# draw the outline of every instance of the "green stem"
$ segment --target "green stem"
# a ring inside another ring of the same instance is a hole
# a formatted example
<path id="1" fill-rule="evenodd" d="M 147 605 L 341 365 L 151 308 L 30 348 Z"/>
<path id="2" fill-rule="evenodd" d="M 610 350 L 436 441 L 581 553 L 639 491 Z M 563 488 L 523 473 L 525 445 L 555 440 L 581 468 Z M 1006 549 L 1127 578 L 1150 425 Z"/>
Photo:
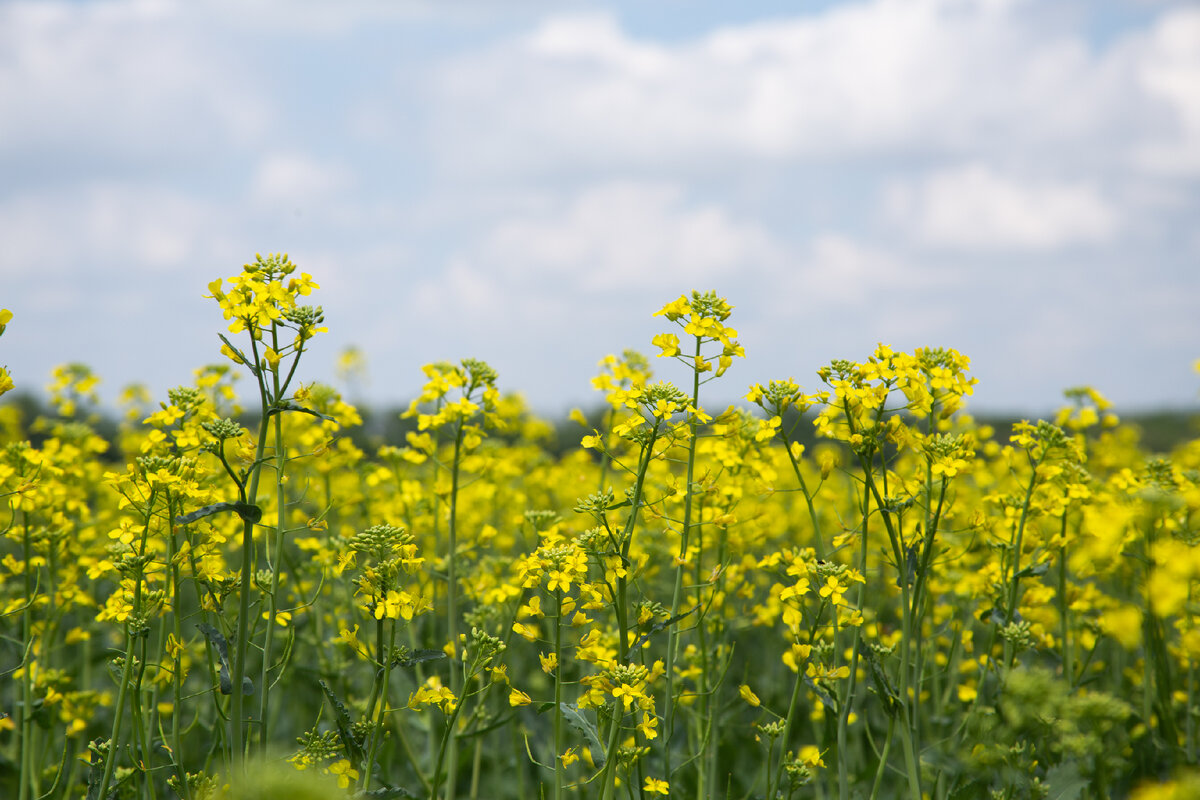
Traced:
<path id="1" fill-rule="evenodd" d="M 243 688 L 247 667 L 247 653 L 251 627 L 249 618 L 250 598 L 254 588 L 254 571 L 255 551 L 253 535 L 254 522 L 244 518 L 242 536 L 242 562 L 240 570 L 239 609 L 235 632 L 235 650 L 231 676 L 232 690 L 230 718 L 230 739 L 232 743 L 233 769 L 238 778 L 244 773 L 246 764 L 245 729 L 245 710 Z M 267 437 L 272 402 L 260 370 L 256 365 L 253 369 L 258 384 L 261 410 L 255 456 L 248 486 L 244 490 L 246 503 L 253 505 L 256 501 Z M 251 348 L 254 364 L 258 365 L 257 339 L 251 336 Z"/>
<path id="2" fill-rule="evenodd" d="M 156 800 L 156 793 L 152 775 L 153 765 L 153 749 L 150 742 L 149 719 L 143 700 L 143 688 L 145 672 L 147 664 L 147 649 L 148 631 L 143 631 L 139 637 L 140 645 L 136 674 L 133 680 L 134 685 L 130 698 L 131 713 L 134 739 L 140 755 L 137 765 L 142 775 L 144 789 L 147 800 Z"/>
<path id="3" fill-rule="evenodd" d="M 30 796 L 38 793 L 36 769 L 33 762 L 34 750 L 34 733 L 32 709 L 34 704 L 33 643 L 33 615 L 35 584 L 33 570 L 33 552 L 28 513 L 22 510 L 23 526 L 22 545 L 23 549 L 24 605 L 22 612 L 22 640 L 25 644 L 25 653 L 22 660 L 23 672 L 21 683 L 22 700 L 21 707 L 21 740 L 20 751 L 21 761 L 19 783 L 19 800 L 29 800 Z"/>
<path id="4" fill-rule="evenodd" d="M 814 532 L 814 545 L 817 558 L 824 560 L 827 552 L 824 543 L 819 520 L 815 507 L 812 493 L 808 489 L 806 481 L 801 471 L 799 462 L 793 453 L 787 438 L 783 436 L 784 447 L 805 499 Z"/>
<path id="5" fill-rule="evenodd" d="M 875 776 L 869 800 L 876 800 L 881 786 L 883 777 L 886 770 L 889 752 L 893 739 L 896 717 L 893 715 L 888 718 L 888 729 Z"/>
<path id="6" fill-rule="evenodd" d="M 474 744 L 471 778 L 469 789 L 469 800 L 478 800 L 482 769 L 483 741 L 482 737 L 476 737 Z"/>
<path id="7" fill-rule="evenodd" d="M 456 697 L 453 710 L 447 715 L 447 723 L 438 752 L 430 786 L 430 794 L 431 800 L 435 800 L 441 786 L 442 767 L 446 765 L 449 752 L 449 746 L 452 739 L 452 733 L 457 730 L 457 721 L 464 705 L 465 697 Z M 478 661 L 469 665 L 469 671 L 464 682 L 464 687 L 477 673 Z M 454 775 L 454 771 L 451 765 L 447 772 L 447 779 Z M 463 661 L 464 672 L 468 669 L 468 665 Z M 451 799 L 455 795 L 450 795 Z"/>
<path id="8" fill-rule="evenodd" d="M 672 618 L 678 616 L 682 601 L 684 568 L 689 547 L 692 519 L 692 504 L 694 493 L 694 473 L 695 467 L 699 404 L 700 372 L 693 367 L 693 387 L 691 399 L 692 411 L 689 416 L 689 434 L 684 505 L 684 516 L 670 614 Z M 668 634 L 666 673 L 666 717 L 664 725 L 663 746 L 664 773 L 669 782 L 672 778 L 672 742 L 675 725 L 675 665 L 679 643 L 678 625 L 671 625 Z M 698 777 L 699 786 L 697 797 L 704 798 L 704 777 L 703 763 L 706 759 L 700 758 Z M 693 366 L 701 356 L 702 336 L 696 335 L 695 342 Z M 696 624 L 703 625 L 703 614 Z"/>
<path id="9" fill-rule="evenodd" d="M 105 765 L 97 797 L 107 798 L 119 751 L 119 739 L 122 729 L 127 689 L 132 679 L 132 673 L 134 638 L 127 629 L 126 636 L 126 643 L 124 663 L 114 713 L 114 718 L 105 759 Z"/>
<path id="10" fill-rule="evenodd" d="M 847 681 L 846 690 L 839 707 L 837 723 L 837 744 L 839 779 L 839 800 L 847 800 L 849 791 L 848 758 L 847 747 L 849 719 L 855 694 L 858 664 L 862 641 L 861 624 L 854 627 L 850 673 Z M 859 571 L 865 577 L 868 551 L 868 530 L 870 497 L 869 490 L 864 482 L 862 504 L 863 511 Z M 865 600 L 865 583 L 860 583 L 857 590 L 856 607 L 861 613 Z M 833 610 L 835 622 L 837 610 L 835 605 Z"/>
<path id="11" fill-rule="evenodd" d="M 277 622 L 278 598 L 281 568 L 280 564 L 284 538 L 285 512 L 285 478 L 286 450 L 282 429 L 282 414 L 276 412 L 273 416 L 274 428 L 275 470 L 276 486 L 276 524 L 273 550 L 267 553 L 267 566 L 271 573 L 271 587 L 268 599 L 268 616 L 264 644 L 259 686 L 260 696 L 259 722 L 260 728 L 260 748 L 265 750 L 269 742 L 269 723 L 270 669 L 274 635 Z M 279 398 L 283 389 L 280 384 L 278 372 L 273 370 L 274 397 Z M 277 331 L 274 325 L 272 331 L 273 344 L 277 350 Z"/>
<path id="12" fill-rule="evenodd" d="M 1195 763 L 1195 756 L 1196 740 L 1193 709 L 1195 697 L 1195 666 L 1193 657 L 1189 655 L 1186 659 L 1186 690 L 1187 702 L 1185 716 L 1185 761 L 1190 764 Z M 1185 630 L 1194 630 L 1194 619 L 1191 611 L 1185 611 Z M 1189 585 L 1186 609 L 1190 609 L 1193 601 L 1193 592 Z"/>
<path id="13" fill-rule="evenodd" d="M 248 520 L 243 520 L 242 548 L 243 558 L 240 574 L 241 582 L 237 623 L 235 649 L 231 687 L 232 692 L 230 719 L 233 762 L 232 767 L 239 776 L 244 772 L 245 765 L 243 677 L 246 671 L 247 644 L 249 637 L 249 612 L 253 578 L 253 558 L 254 554 L 253 531 L 254 524 Z"/>
<path id="14" fill-rule="evenodd" d="M 796 715 L 799 705 L 801 686 L 805 680 L 802 668 L 798 665 L 792 692 L 784 723 L 784 729 L 781 737 L 782 747 L 780 755 L 780 759 L 775 772 L 775 785 L 780 784 L 789 748 Z M 769 790 L 767 797 L 773 797 Z"/>
<path id="15" fill-rule="evenodd" d="M 126 622 L 126 643 L 123 667 L 107 754 L 98 797 L 108 798 L 107 792 L 112 780 L 119 752 L 119 741 L 124 722 L 125 702 L 133 676 L 134 649 L 137 638 L 130 622 Z M 153 510 L 157 498 L 156 491 L 152 489 L 147 501 L 144 523 L 137 554 L 140 562 L 145 553 Z M 130 618 L 134 624 L 141 625 L 142 603 L 142 584 L 144 575 L 139 564 L 134 583 L 133 603 Z"/>
<path id="16" fill-rule="evenodd" d="M 564 768 L 561 756 L 562 740 L 562 682 L 561 678 L 562 650 L 561 632 L 562 614 L 562 588 L 555 588 L 556 612 L 554 630 L 554 646 L 555 660 L 554 683 L 554 715 L 553 724 L 555 777 L 554 800 L 562 800 L 564 779 Z"/>
<path id="17" fill-rule="evenodd" d="M 1060 635 L 1063 651 L 1063 674 L 1069 685 L 1073 690 L 1075 681 L 1074 670 L 1073 643 L 1070 634 L 1070 606 L 1067 595 L 1067 561 L 1068 557 L 1066 533 L 1067 525 L 1067 515 L 1064 511 L 1060 536 L 1062 542 L 1059 553 L 1058 577 L 1058 587 L 1060 622 Z"/>
<path id="18" fill-rule="evenodd" d="M 936 508 L 931 514 L 927 510 L 924 538 L 914 577 L 912 603 L 914 663 L 914 676 L 913 683 L 915 695 L 911 708 L 913 729 L 919 737 L 921 728 L 921 714 L 923 706 L 920 699 L 925 680 L 924 622 L 928 597 L 928 588 L 931 576 L 935 541 L 944 507 L 948 484 L 943 476 Z M 931 463 L 927 462 L 926 498 L 931 498 L 932 490 Z"/>
<path id="19" fill-rule="evenodd" d="M 382 740 L 385 727 L 389 692 L 389 683 L 392 664 L 391 654 L 395 646 L 397 624 L 395 619 L 391 619 L 388 645 L 382 659 L 382 676 L 380 687 L 377 716 L 371 732 L 371 738 L 367 755 L 367 762 L 364 766 L 364 779 L 363 791 L 365 795 L 371 789 L 374 766 L 379 745 Z M 368 708 L 368 714 L 373 709 Z"/>
<path id="20" fill-rule="evenodd" d="M 1021 552 L 1023 548 L 1023 536 L 1027 521 L 1029 509 L 1038 478 L 1037 470 L 1041 460 L 1030 457 L 1032 471 L 1023 502 L 1013 545 L 1011 574 L 1005 619 L 1007 624 L 1011 624 L 1016 618 L 1019 599 L 1020 571 Z M 1006 670 L 1011 668 L 1015 658 L 1015 650 L 1010 641 L 1006 640 L 1004 646 L 1004 662 Z"/>
<path id="21" fill-rule="evenodd" d="M 876 504 L 881 511 L 881 516 L 889 535 L 900 575 L 902 602 L 902 631 L 900 647 L 899 688 L 901 711 L 904 717 L 900 730 L 908 781 L 908 789 L 912 800 L 922 800 L 919 764 L 917 756 L 918 749 L 914 741 L 915 735 L 912 725 L 911 707 L 919 698 L 919 693 L 914 698 L 909 697 L 910 680 L 912 629 L 913 624 L 909 585 L 905 574 L 907 562 L 900 533 L 886 509 L 886 504 L 874 480 L 871 465 L 861 456 L 865 482 Z"/>
<path id="22" fill-rule="evenodd" d="M 451 471 L 451 491 L 449 503 L 447 538 L 447 628 L 453 655 L 450 671 L 450 689 L 459 704 L 464 700 L 461 696 L 462 682 L 460 671 L 461 655 L 457 632 L 458 616 L 458 593 L 456 563 L 457 541 L 457 507 L 462 451 L 465 432 L 465 421 L 460 420 L 456 433 Z M 447 765 L 446 798 L 452 800 L 456 799 L 458 748 L 457 732 L 454 721 L 457 716 L 457 707 L 446 735 L 448 739 L 446 743 Z"/>
<path id="23" fill-rule="evenodd" d="M 642 503 L 642 495 L 645 477 L 654 453 L 654 448 L 658 438 L 660 423 L 656 422 L 651 429 L 650 437 L 640 453 L 630 512 L 621 535 L 620 546 L 620 555 L 623 564 L 627 564 L 633 536 Z M 605 752 L 606 761 L 599 778 L 603 800 L 609 800 L 615 791 L 615 773 L 617 743 L 624 715 L 621 702 L 614 702 L 614 711 Z M 619 661 L 622 665 L 628 660 L 627 581 L 626 577 L 619 577 L 614 607 L 618 622 L 618 643 Z M 668 692 L 667 710 L 670 711 L 671 696 Z"/>
<path id="24" fill-rule="evenodd" d="M 620 701 L 614 701 L 612 723 L 607 744 L 605 749 L 606 759 L 603 769 L 599 778 L 602 794 L 600 800 L 611 800 L 616 790 L 616 751 L 624 715 L 623 707 Z"/>
<path id="25" fill-rule="evenodd" d="M 143 567 L 139 566 L 137 580 L 135 584 L 133 619 L 137 620 L 139 630 L 133 641 L 140 641 L 140 651 L 130 699 L 130 708 L 133 719 L 133 734 L 141 755 L 138 763 L 149 800 L 155 800 L 155 790 L 150 775 L 152 755 L 147 727 L 149 718 L 142 707 L 142 688 L 147 662 L 147 648 L 149 632 L 149 622 L 142 620 L 143 584 L 145 577 Z M 138 551 L 139 564 L 143 563 L 147 552 L 150 530 L 150 522 L 157 493 L 152 489 L 145 522 L 139 542 Z M 166 511 L 170 513 L 170 494 L 165 499 Z"/>
<path id="26" fill-rule="evenodd" d="M 191 792 L 187 782 L 186 766 L 183 759 L 184 751 L 182 740 L 183 690 L 182 661 L 178 652 L 172 654 L 172 699 L 173 705 L 171 723 L 172 758 L 175 765 L 182 800 L 190 800 Z M 181 571 L 178 563 L 174 525 L 168 537 L 168 553 L 167 560 L 171 576 L 171 587 L 172 631 L 176 642 L 183 642 L 182 625 L 182 603 L 180 598 L 182 583 Z M 178 509 L 169 507 L 169 517 L 173 518 Z"/>

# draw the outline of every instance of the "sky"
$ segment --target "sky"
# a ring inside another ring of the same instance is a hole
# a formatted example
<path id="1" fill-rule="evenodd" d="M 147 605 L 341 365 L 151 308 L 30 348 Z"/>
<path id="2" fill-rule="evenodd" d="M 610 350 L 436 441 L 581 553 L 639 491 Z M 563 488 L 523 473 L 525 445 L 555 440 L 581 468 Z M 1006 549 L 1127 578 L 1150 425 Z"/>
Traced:
<path id="1" fill-rule="evenodd" d="M 219 356 L 224 319 L 205 287 L 261 253 L 285 252 L 322 286 L 309 300 L 324 307 L 327 327 L 300 365 L 300 378 L 341 385 L 353 402 L 403 404 L 419 390 L 425 362 L 481 357 L 498 370 L 501 390 L 521 392 L 534 409 L 550 414 L 599 402 L 589 382 L 603 356 L 632 348 L 653 356 L 651 337 L 672 327 L 652 312 L 690 290 L 716 290 L 735 307 L 729 321 L 748 354 L 702 395 L 713 408 L 738 400 L 750 384 L 789 377 L 815 392 L 818 368 L 834 359 L 864 360 L 876 347 L 950 346 L 971 357 L 975 411 L 1045 413 L 1061 404 L 1063 388 L 1091 384 L 1124 410 L 1196 406 L 1200 392 L 1200 163 L 1200 4 L 1165 0 L 868 0 L 729 3 L 725 0 L 348 0 L 0 2 L 0 306 L 14 311 L 0 351 L 19 388 L 41 389 L 58 363 L 83 362 L 100 375 L 107 402 L 129 383 L 144 383 L 157 400 Z M 337 354 L 351 345 L 366 355 L 366 378 L 347 387 L 336 379 Z M 683 382 L 679 365 L 657 359 L 658 376 Z"/>

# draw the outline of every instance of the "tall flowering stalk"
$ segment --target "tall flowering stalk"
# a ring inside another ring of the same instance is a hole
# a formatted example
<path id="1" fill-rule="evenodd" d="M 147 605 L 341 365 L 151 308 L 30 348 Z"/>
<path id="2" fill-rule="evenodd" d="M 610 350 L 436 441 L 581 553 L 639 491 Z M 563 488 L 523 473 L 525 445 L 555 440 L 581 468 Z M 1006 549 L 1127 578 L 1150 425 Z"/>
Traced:
<path id="1" fill-rule="evenodd" d="M 814 422 L 820 435 L 844 442 L 859 462 L 862 480 L 859 571 L 867 570 L 868 527 L 875 508 L 885 528 L 901 597 L 901 633 L 895 664 L 895 690 L 881 676 L 879 688 L 898 723 L 910 793 L 914 800 L 921 798 L 920 745 L 921 730 L 920 699 L 926 680 L 926 662 L 923 642 L 929 581 L 950 479 L 967 468 L 972 452 L 970 439 L 939 432 L 962 406 L 963 397 L 971 393 L 975 380 L 966 376 L 969 361 L 951 349 L 919 349 L 911 356 L 882 345 L 863 364 L 838 359 L 817 372 L 831 389 L 825 407 Z M 848 789 L 847 735 L 864 643 L 860 625 L 855 625 L 848 673 L 838 712 L 837 734 L 840 796 L 846 798 Z M 907 481 L 892 472 L 905 452 L 917 455 L 922 481 Z M 917 525 L 908 522 L 908 512 L 915 505 L 925 512 Z M 857 608 L 864 608 L 865 584 L 859 586 Z M 886 754 L 896 725 L 891 723 L 884 748 Z M 925 421 L 925 431 L 910 424 Z M 878 775 L 882 775 L 885 759 L 881 759 Z"/>
<path id="2" fill-rule="evenodd" d="M 458 563 L 458 531 L 459 494 L 465 460 L 481 446 L 487 427 L 499 424 L 497 409 L 499 394 L 495 384 L 498 374 L 482 360 L 465 359 L 458 365 L 443 362 L 427 365 L 424 370 L 428 380 L 421 393 L 411 404 L 405 415 L 417 418 L 418 434 L 409 441 L 415 448 L 433 456 L 437 465 L 449 472 L 448 476 L 436 475 L 435 493 L 444 502 L 446 526 L 445 550 L 441 560 L 446 578 L 446 649 L 452 660 L 449 691 L 460 702 L 468 665 L 462 658 L 459 626 L 461 617 Z M 457 797 L 458 747 L 457 712 L 450 717 L 439 760 L 446 764 L 446 798 L 451 799 Z M 444 463 L 438 444 L 444 434 L 449 441 L 449 461 Z M 440 768 L 433 779 L 435 789 L 441 779 Z M 449 485 L 442 483 L 443 477 L 448 477 Z"/>
<path id="3" fill-rule="evenodd" d="M 417 615 L 429 610 L 429 601 L 416 589 L 406 586 L 403 579 L 423 567 L 424 559 L 418 556 L 413 536 L 403 529 L 387 524 L 377 524 L 351 537 L 347 543 L 348 550 L 365 560 L 359 567 L 361 574 L 357 580 L 358 594 L 365 600 L 366 609 L 375 619 L 374 650 L 368 656 L 376 670 L 370 696 L 366 706 L 366 715 L 370 729 L 362 769 L 364 773 L 363 791 L 369 791 L 375 778 L 374 771 L 377 756 L 389 724 L 389 693 L 393 670 L 397 661 L 396 638 L 401 622 L 408 623 Z M 350 643 L 358 644 L 351 636 Z"/>
<path id="4" fill-rule="evenodd" d="M 241 350 L 222 334 L 222 354 L 249 370 L 255 380 L 261 407 L 254 455 L 249 465 L 237 471 L 222 457 L 222 462 L 239 498 L 233 508 L 243 522 L 241 580 L 233 664 L 230 737 L 235 765 L 241 765 L 245 756 L 245 698 L 255 690 L 248 674 L 247 654 L 250 637 L 250 605 L 256 586 L 256 567 L 259 557 L 252 532 L 263 516 L 258 503 L 263 467 L 271 465 L 275 479 L 275 519 L 273 543 L 261 553 L 268 573 L 267 626 L 262 647 L 262 662 L 257 691 L 260 699 L 258 718 L 260 745 L 269 743 L 271 675 L 274 635 L 277 624 L 280 569 L 278 559 L 283 547 L 285 529 L 287 452 L 282 427 L 282 413 L 293 411 L 316 413 L 303 406 L 304 392 L 290 395 L 298 364 L 311 337 L 325 330 L 322 308 L 297 304 L 297 300 L 319 287 L 307 272 L 292 278 L 297 268 L 286 255 L 272 255 L 245 265 L 241 274 L 228 278 L 228 289 L 220 278 L 209 284 L 210 296 L 218 302 L 233 334 L 249 334 L 248 350 Z M 268 459 L 268 438 L 273 446 Z"/>
<path id="5" fill-rule="evenodd" d="M 692 372 L 692 384 L 687 413 L 687 455 L 683 513 L 670 612 L 672 619 L 679 615 L 684 599 L 685 574 L 693 548 L 697 554 L 695 568 L 698 592 L 704 546 L 702 530 L 695 519 L 697 445 L 701 427 L 713 419 L 700 407 L 700 387 L 725 374 L 736 358 L 745 356 L 744 349 L 736 339 L 737 331 L 724 324 L 732 312 L 732 306 L 714 292 L 693 291 L 690 296 L 682 296 L 660 309 L 654 316 L 664 316 L 683 330 L 689 345 L 686 353 L 675 333 L 658 334 L 651 342 L 660 348 L 659 357 L 670 357 L 682 361 Z M 697 755 L 698 796 L 705 797 L 717 787 L 708 785 L 715 779 L 716 760 L 713 756 L 713 713 L 712 693 L 716 690 L 709 648 L 705 639 L 705 619 L 702 611 L 696 624 L 700 640 L 701 676 L 700 751 Z M 675 665 L 679 655 L 680 635 L 678 626 L 672 626 L 669 632 L 666 671 L 668 701 L 663 749 L 665 768 L 669 782 L 672 772 L 671 742 L 675 723 Z M 714 352 L 712 344 L 720 347 Z"/>
<path id="6" fill-rule="evenodd" d="M 631 665 L 632 640 L 639 617 L 635 614 L 630 594 L 635 534 L 645 505 L 646 481 L 652 462 L 662 457 L 664 451 L 686 426 L 686 418 L 678 419 L 689 410 L 686 395 L 668 382 L 660 382 L 622 393 L 624 405 L 632 412 L 614 427 L 613 434 L 635 446 L 636 460 L 624 468 L 631 473 L 632 485 L 626 492 L 627 502 L 615 503 L 611 491 L 595 493 L 575 507 L 577 511 L 590 513 L 600 526 L 584 536 L 585 547 L 599 562 L 604 574 L 604 594 L 609 597 L 617 628 L 616 650 L 603 657 L 588 657 L 604 670 L 591 681 L 592 693 L 611 695 L 611 702 L 605 697 L 603 704 L 608 713 L 608 729 L 603 751 L 605 762 L 599 777 L 602 798 L 612 798 L 616 790 L 619 767 L 640 770 L 640 752 L 619 747 L 625 719 L 635 701 L 644 715 L 643 722 L 635 727 L 637 734 L 648 739 L 654 736 L 652 720 L 653 699 L 644 692 L 650 681 L 650 672 L 643 667 Z M 622 524 L 611 521 L 610 512 L 627 504 L 630 509 Z M 600 436 L 585 437 L 585 447 L 603 447 Z"/>

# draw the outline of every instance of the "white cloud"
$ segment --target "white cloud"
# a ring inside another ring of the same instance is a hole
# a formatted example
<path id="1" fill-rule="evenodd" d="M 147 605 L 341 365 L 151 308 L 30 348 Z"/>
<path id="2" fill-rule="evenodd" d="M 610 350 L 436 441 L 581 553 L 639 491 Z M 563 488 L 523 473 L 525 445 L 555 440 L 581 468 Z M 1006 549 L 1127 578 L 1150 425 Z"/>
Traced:
<path id="1" fill-rule="evenodd" d="M 1049 249 L 1079 244 L 1101 243 L 1113 237 L 1118 227 L 1118 214 L 1093 185 L 1037 179 L 1019 180 L 1001 174 L 986 165 L 976 163 L 932 174 L 915 185 L 910 182 L 892 186 L 886 201 L 891 219 L 922 244 L 958 248 L 984 248 Z"/>
<path id="2" fill-rule="evenodd" d="M 664 49 L 658 46 L 635 43 L 627 38 L 611 16 L 604 14 L 589 14 L 576 16 L 552 17 L 539 26 L 525 41 L 530 53 L 542 58 L 567 62 L 602 64 L 648 78 L 660 75 L 671 66 L 671 59 Z"/>
<path id="3" fill-rule="evenodd" d="M 775 276 L 783 261 L 783 248 L 756 222 L 744 220 L 720 205 L 692 200 L 679 185 L 650 181 L 608 181 L 573 193 L 544 195 L 538 203 L 526 198 L 520 209 L 498 219 L 480 239 L 452 255 L 446 263 L 406 293 L 402 318 L 417 321 L 425 341 L 442 357 L 474 352 L 494 363 L 509 384 L 546 398 L 587 396 L 588 379 L 597 358 L 625 347 L 644 349 L 660 322 L 650 317 L 653 311 L 674 297 L 694 289 L 716 289 L 734 297 L 747 296 Z"/>
<path id="4" fill-rule="evenodd" d="M 802 308 L 808 323 L 822 326 L 837 325 L 848 319 L 854 320 L 855 336 L 896 341 L 895 337 L 936 335 L 939 327 L 950 323 L 954 309 L 944 303 L 944 298 L 962 282 L 952 271 L 915 259 L 910 252 L 838 232 L 825 231 L 818 233 L 802 246 L 795 249 L 764 285 L 773 286 L 762 312 L 778 326 L 788 327 Z"/>
<path id="5" fill-rule="evenodd" d="M 454 15 L 469 20 L 483 17 L 478 12 L 471 14 L 475 2 L 456 1 L 454 9 L 447 9 L 436 0 L 350 0 L 331 4 L 325 0 L 261 0 L 248 4 L 240 0 L 211 0 L 207 5 L 234 26 L 258 34 L 298 34 L 306 38 L 344 37 L 365 26 L 378 26 L 392 24 L 412 24 L 425 19 Z"/>
<path id="6" fill-rule="evenodd" d="M 228 37 L 220 36 L 220 21 L 181 4 L 139 0 L 135 2 L 74 3 L 0 3 L 0 51 L 6 55 L 0 67 L 0 118 L 7 120 L 5 136 L 0 141 L 0 157 L 67 149 L 75 155 L 99 154 L 133 163 L 169 158 L 200 160 L 229 145 L 243 145 L 262 136 L 272 115 L 265 94 L 256 90 L 247 58 Z"/>
<path id="7" fill-rule="evenodd" d="M 466 318 L 482 314 L 494 313 L 499 307 L 508 306 L 506 295 L 498 284 L 484 272 L 456 259 L 439 273 L 435 279 L 428 279 L 416 285 L 407 298 L 411 311 L 442 320 L 459 317 Z"/>
<path id="8" fill-rule="evenodd" d="M 884 293 L 903 282 L 910 269 L 903 261 L 890 252 L 838 234 L 825 233 L 814 237 L 800 261 L 801 267 L 792 280 L 796 295 L 811 296 L 819 302 L 847 306 L 862 303 L 877 293 Z"/>
<path id="9" fill-rule="evenodd" d="M 754 222 L 737 219 L 719 205 L 688 203 L 681 188 L 667 183 L 615 181 L 585 189 L 563 206 L 537 215 L 527 215 L 497 222 L 472 258 L 480 267 L 499 271 L 515 281 L 535 283 L 550 275 L 566 281 L 570 286 L 589 291 L 623 291 L 634 287 L 682 290 L 739 272 L 758 269 L 777 259 L 776 248 L 766 230 Z"/>
<path id="10" fill-rule="evenodd" d="M 344 167 L 324 163 L 305 154 L 276 152 L 264 156 L 255 171 L 251 191 L 256 200 L 269 203 L 280 202 L 311 203 L 314 197 L 322 200 L 349 187 L 352 183 L 352 175 Z"/>
<path id="11" fill-rule="evenodd" d="M 1006 150 L 1018 145 L 1057 146 L 1072 140 L 1077 153 L 1129 111 L 1130 63 L 1091 53 L 1081 38 L 1042 30 L 1023 15 L 1024 4 L 923 0 L 873 0 L 839 5 L 813 15 L 722 28 L 695 40 L 669 44 L 637 40 L 604 15 L 552 17 L 529 35 L 452 63 L 440 77 L 436 142 L 447 164 L 467 169 L 538 170 L 561 163 L 720 166 L 722 157 L 788 159 L 871 154 L 911 154 L 979 148 Z"/>
<path id="12" fill-rule="evenodd" d="M 1154 170 L 1166 173 L 1181 173 L 1193 176 L 1200 174 L 1200 9 L 1187 9 L 1164 15 L 1145 39 L 1145 48 L 1140 59 L 1138 76 L 1141 85 L 1148 94 L 1165 105 L 1171 112 L 1173 128 L 1140 147 L 1138 154 L 1142 163 Z"/>
<path id="13" fill-rule="evenodd" d="M 90 272 L 102 268 L 119 267 L 125 275 L 180 269 L 190 264 L 217 258 L 229 258 L 229 219 L 221 210 L 186 193 L 151 185 L 98 183 L 62 190 L 26 193 L 0 204 L 0 274 L 7 278 L 32 278 Z"/>

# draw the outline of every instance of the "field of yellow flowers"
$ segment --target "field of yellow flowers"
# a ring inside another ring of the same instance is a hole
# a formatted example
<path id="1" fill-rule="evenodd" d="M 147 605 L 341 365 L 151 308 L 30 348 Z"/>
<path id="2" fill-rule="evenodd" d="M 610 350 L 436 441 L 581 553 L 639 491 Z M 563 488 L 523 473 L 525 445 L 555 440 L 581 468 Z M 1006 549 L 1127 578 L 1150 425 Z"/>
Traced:
<path id="1" fill-rule="evenodd" d="M 17 800 L 141 798 L 659 798 L 1195 798 L 1200 784 L 1187 769 L 1199 759 L 1200 439 L 1165 457 L 1148 456 L 1093 389 L 1073 389 L 1054 420 L 1022 423 L 1003 441 L 964 410 L 974 384 L 966 357 L 950 349 L 878 350 L 819 369 L 811 394 L 788 378 L 748 388 L 746 408 L 707 408 L 708 389 L 743 355 L 728 302 L 711 292 L 687 294 L 661 308 L 655 356 L 687 365 L 686 386 L 654 381 L 652 360 L 632 351 L 605 359 L 595 380 L 605 412 L 575 415 L 581 447 L 550 456 L 551 429 L 500 388 L 496 372 L 479 360 L 429 364 L 405 446 L 363 452 L 346 433 L 362 422 L 356 409 L 304 371 L 306 345 L 325 330 L 322 308 L 303 304 L 319 286 L 284 256 L 268 256 L 209 286 L 225 359 L 156 403 L 132 392 L 118 441 L 104 441 L 81 412 L 97 378 L 78 364 L 55 371 L 53 419 L 21 420 L 14 406 L 0 407 L 0 569 L 0 795 Z M 796 426 L 814 426 L 821 443 L 809 450 L 794 441 Z M 243 411 L 232 386 L 240 376 L 258 404 Z M 0 371 L 0 394 L 14 384 Z"/>

